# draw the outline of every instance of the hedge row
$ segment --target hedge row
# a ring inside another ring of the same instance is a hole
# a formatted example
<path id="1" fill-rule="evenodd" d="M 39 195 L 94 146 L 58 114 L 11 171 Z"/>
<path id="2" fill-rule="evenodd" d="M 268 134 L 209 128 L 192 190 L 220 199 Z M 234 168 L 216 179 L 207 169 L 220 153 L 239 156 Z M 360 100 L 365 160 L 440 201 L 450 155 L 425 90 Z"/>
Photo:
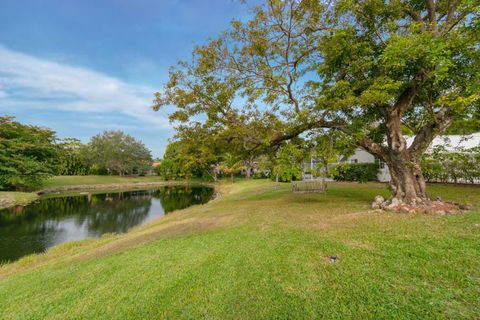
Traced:
<path id="1" fill-rule="evenodd" d="M 445 152 L 439 148 L 432 153 L 424 155 L 422 161 L 422 167 L 425 178 L 428 181 L 438 182 L 465 183 L 476 183 L 480 182 L 480 148 L 476 148 L 467 150 L 463 150 L 460 152 Z"/>
<path id="2" fill-rule="evenodd" d="M 374 163 L 343 163 L 345 164 L 340 164 L 333 167 L 330 172 L 330 177 L 337 181 L 350 181 L 365 182 L 370 181 L 377 180 L 378 170 L 379 172 L 378 164 Z"/>

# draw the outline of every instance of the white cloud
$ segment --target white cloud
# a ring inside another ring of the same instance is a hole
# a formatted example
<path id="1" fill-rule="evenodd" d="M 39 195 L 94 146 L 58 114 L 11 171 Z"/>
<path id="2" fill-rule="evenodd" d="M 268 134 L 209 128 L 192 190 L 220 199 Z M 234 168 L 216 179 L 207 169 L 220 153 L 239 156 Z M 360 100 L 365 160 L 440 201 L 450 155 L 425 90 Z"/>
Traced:
<path id="1" fill-rule="evenodd" d="M 120 80 L 95 71 L 84 68 L 71 66 L 41 59 L 5 48 L 0 45 L 0 108 L 27 109 L 53 109 L 94 113 L 106 113 L 111 114 L 120 113 L 162 128 L 169 128 L 168 119 L 150 109 L 153 98 L 154 88 L 130 84 Z"/>

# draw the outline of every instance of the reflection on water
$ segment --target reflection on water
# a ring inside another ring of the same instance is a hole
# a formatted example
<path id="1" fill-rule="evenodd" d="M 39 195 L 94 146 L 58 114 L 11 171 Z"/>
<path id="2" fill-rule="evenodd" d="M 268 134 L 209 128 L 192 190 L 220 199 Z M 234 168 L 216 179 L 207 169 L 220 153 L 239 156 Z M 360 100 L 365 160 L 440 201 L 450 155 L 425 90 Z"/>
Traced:
<path id="1" fill-rule="evenodd" d="M 191 205 L 205 203 L 213 197 L 213 188 L 198 186 L 170 186 L 153 190 L 121 192 L 70 196 L 42 199 L 28 206 L 0 210 L 0 261 L 11 261 L 29 254 L 43 252 L 51 247 L 64 242 L 89 238 L 96 238 L 106 233 L 122 233 L 137 225 L 145 223 L 174 210 L 186 208 Z"/>

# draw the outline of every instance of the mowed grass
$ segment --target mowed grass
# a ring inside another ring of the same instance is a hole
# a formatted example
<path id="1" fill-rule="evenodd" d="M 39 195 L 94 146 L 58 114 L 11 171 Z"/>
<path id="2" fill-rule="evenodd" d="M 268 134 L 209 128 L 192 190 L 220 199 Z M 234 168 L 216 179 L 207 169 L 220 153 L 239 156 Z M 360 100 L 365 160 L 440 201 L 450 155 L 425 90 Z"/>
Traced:
<path id="1" fill-rule="evenodd" d="M 148 183 L 151 182 L 160 182 L 162 181 L 161 177 L 157 176 L 129 176 L 125 177 L 115 176 L 106 176 L 89 175 L 85 176 L 57 176 L 53 177 L 45 182 L 43 187 L 56 187 L 76 185 L 108 184 Z"/>
<path id="2" fill-rule="evenodd" d="M 221 184 L 222 197 L 205 204 L 178 211 L 123 235 L 109 235 L 100 239 L 70 243 L 55 248 L 43 255 L 30 256 L 0 268 L 0 319 L 198 319 L 279 319 L 293 318 L 306 319 L 480 319 L 480 188 L 436 185 L 430 187 L 431 196 L 471 203 L 475 209 L 470 213 L 452 216 L 435 216 L 373 212 L 368 209 L 375 194 L 389 195 L 383 184 L 330 183 L 327 194 L 292 194 L 289 185 L 262 181 L 243 181 L 233 184 Z M 332 264 L 327 257 L 338 256 L 338 261 Z"/>

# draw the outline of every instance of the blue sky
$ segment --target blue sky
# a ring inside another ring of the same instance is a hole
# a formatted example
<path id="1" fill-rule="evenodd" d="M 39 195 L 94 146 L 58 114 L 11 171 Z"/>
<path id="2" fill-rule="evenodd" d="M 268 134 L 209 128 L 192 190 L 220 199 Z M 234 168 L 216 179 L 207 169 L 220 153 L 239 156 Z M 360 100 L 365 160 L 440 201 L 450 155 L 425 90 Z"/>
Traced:
<path id="1" fill-rule="evenodd" d="M 0 0 L 0 115 L 16 116 L 19 121 L 48 127 L 56 131 L 59 137 L 76 137 L 87 143 L 90 137 L 104 130 L 122 130 L 142 140 L 153 152 L 154 156 L 162 156 L 168 138 L 174 134 L 164 111 L 156 112 L 149 109 L 155 91 L 159 91 L 167 78 L 168 68 L 179 60 L 189 58 L 194 45 L 205 43 L 208 37 L 214 37 L 227 28 L 232 18 L 246 18 L 249 9 L 236 0 Z"/>

